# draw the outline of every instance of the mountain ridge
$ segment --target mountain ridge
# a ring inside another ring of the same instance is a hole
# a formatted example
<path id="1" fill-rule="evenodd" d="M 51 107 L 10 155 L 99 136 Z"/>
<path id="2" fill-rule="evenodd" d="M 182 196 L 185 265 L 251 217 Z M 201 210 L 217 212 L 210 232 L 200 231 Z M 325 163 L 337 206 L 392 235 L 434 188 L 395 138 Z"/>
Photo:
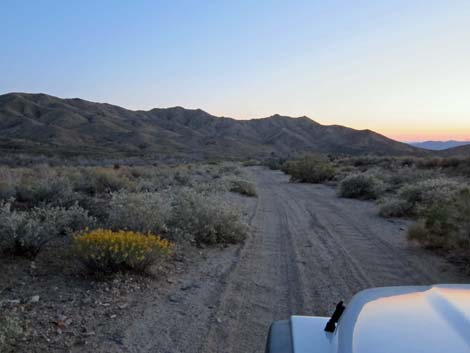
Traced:
<path id="1" fill-rule="evenodd" d="M 427 140 L 429 141 L 415 142 L 410 142 L 409 144 L 416 147 L 423 148 L 436 151 L 441 151 L 461 146 L 469 145 L 470 141 L 465 141 L 449 140 L 445 141 L 431 140 Z"/>
<path id="2" fill-rule="evenodd" d="M 97 103 L 77 98 L 60 98 L 44 94 L 22 93 L 16 92 L 0 95 L 0 147 L 3 151 L 10 145 L 16 150 L 27 151 L 83 153 L 138 155 L 167 155 L 193 159 L 212 158 L 264 158 L 270 156 L 290 156 L 306 153 L 370 154 L 387 155 L 422 155 L 424 150 L 393 140 L 370 130 L 357 130 L 339 125 L 323 125 L 305 116 L 294 118 L 276 114 L 266 118 L 259 118 L 248 120 L 238 120 L 228 117 L 217 117 L 199 109 L 187 109 L 182 107 L 158 108 L 147 110 L 131 110 L 107 103 Z"/>

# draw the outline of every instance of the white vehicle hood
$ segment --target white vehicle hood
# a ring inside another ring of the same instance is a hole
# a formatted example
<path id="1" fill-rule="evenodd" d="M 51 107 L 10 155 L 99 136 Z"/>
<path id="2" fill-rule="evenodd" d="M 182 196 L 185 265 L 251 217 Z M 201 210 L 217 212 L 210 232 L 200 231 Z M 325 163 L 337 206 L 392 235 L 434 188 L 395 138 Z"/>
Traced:
<path id="1" fill-rule="evenodd" d="M 470 353 L 470 285 L 437 285 L 429 286 L 390 287 L 370 289 L 360 292 L 353 297 L 342 316 L 334 333 L 328 333 L 323 331 L 327 318 L 292 316 L 291 322 L 294 353 Z"/>

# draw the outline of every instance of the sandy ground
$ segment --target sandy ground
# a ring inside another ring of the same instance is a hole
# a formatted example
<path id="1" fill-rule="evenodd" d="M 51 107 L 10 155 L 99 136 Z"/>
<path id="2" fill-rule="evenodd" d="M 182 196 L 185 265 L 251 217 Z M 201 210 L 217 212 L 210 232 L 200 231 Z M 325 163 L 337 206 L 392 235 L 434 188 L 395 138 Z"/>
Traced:
<path id="1" fill-rule="evenodd" d="M 396 285 L 468 282 L 468 278 L 461 275 L 450 264 L 426 251 L 408 243 L 406 239 L 406 221 L 391 221 L 378 217 L 374 203 L 338 198 L 333 188 L 323 185 L 297 184 L 289 183 L 287 177 L 281 173 L 259 168 L 250 168 L 250 172 L 257 183 L 259 197 L 249 205 L 249 217 L 253 232 L 243 246 L 204 250 L 199 258 L 185 264 L 187 270 L 164 286 L 157 285 L 145 295 L 134 300 L 132 314 L 119 319 L 115 334 L 109 339 L 104 339 L 92 351 L 185 353 L 200 352 L 236 353 L 263 352 L 267 330 L 272 320 L 284 319 L 293 314 L 328 315 L 340 299 L 349 300 L 354 293 L 368 287 Z M 77 351 L 86 351 L 86 347 L 80 347 Z"/>

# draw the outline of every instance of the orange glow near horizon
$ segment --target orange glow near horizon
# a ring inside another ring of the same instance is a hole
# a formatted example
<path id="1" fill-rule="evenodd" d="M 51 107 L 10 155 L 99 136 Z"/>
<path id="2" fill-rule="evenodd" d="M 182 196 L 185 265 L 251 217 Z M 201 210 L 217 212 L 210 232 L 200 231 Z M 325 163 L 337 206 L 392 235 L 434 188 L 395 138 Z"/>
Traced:
<path id="1" fill-rule="evenodd" d="M 470 119 L 447 119 L 447 122 L 443 119 L 433 119 L 428 121 L 424 119 L 408 119 L 402 117 L 376 120 L 370 119 L 355 119 L 350 117 L 342 118 L 335 117 L 327 119 L 323 119 L 321 117 L 312 119 L 323 125 L 331 125 L 336 124 L 359 130 L 368 129 L 390 138 L 398 141 L 409 142 L 434 141 L 447 141 L 451 140 L 462 141 L 470 141 Z"/>
<path id="2" fill-rule="evenodd" d="M 433 141 L 446 141 L 450 140 L 463 141 L 470 141 L 470 132 L 467 130 L 461 130 L 457 131 L 449 128 L 450 129 L 431 130 L 433 129 L 420 129 L 419 131 L 407 130 L 391 130 L 375 131 L 390 138 L 399 141 L 410 142 Z"/>
<path id="3" fill-rule="evenodd" d="M 367 122 L 361 121 L 359 127 L 349 123 L 349 126 L 345 120 L 345 126 L 360 129 L 369 129 L 392 139 L 405 142 L 436 141 L 446 141 L 450 140 L 463 141 L 470 141 L 470 118 L 468 121 L 439 121 L 439 124 L 435 121 L 419 121 L 412 124 L 406 123 L 406 119 L 390 119 L 390 121 L 385 123 L 381 121 L 371 122 Z"/>

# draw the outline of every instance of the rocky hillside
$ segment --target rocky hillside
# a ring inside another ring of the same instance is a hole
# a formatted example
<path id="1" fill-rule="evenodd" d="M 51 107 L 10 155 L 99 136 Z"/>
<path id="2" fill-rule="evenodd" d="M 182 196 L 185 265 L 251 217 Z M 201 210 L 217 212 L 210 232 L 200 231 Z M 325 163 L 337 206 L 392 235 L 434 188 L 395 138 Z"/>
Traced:
<path id="1" fill-rule="evenodd" d="M 178 107 L 145 111 L 133 111 L 109 104 L 96 103 L 78 99 L 63 99 L 43 94 L 10 93 L 0 96 L 0 150 L 42 153 L 113 155 L 156 155 L 196 159 L 209 158 L 231 158 L 264 157 L 272 155 L 285 156 L 308 152 L 359 154 L 402 155 L 418 155 L 425 152 L 421 149 L 395 141 L 369 130 L 356 130 L 338 125 L 324 126 L 306 117 L 294 118 L 276 115 L 264 119 L 241 120 L 213 116 L 201 110 L 191 110 Z"/>

